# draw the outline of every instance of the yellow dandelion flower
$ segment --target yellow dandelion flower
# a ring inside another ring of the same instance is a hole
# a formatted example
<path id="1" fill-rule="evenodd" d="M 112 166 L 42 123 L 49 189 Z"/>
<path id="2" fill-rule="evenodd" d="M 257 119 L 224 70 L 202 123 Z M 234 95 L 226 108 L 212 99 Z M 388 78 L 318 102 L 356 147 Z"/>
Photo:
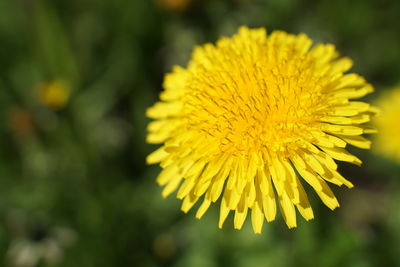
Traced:
<path id="1" fill-rule="evenodd" d="M 376 106 L 380 109 L 380 113 L 373 121 L 374 125 L 379 132 L 375 139 L 373 150 L 379 154 L 400 163 L 400 125 L 399 121 L 400 111 L 400 85 L 387 92 L 383 93 L 381 97 L 377 101 Z"/>
<path id="2" fill-rule="evenodd" d="M 360 98 L 373 91 L 373 87 L 357 74 L 343 74 L 353 65 L 349 58 L 339 58 L 334 46 L 329 44 L 318 44 L 311 49 L 312 41 L 304 34 L 294 35 L 275 30 L 267 37 L 265 29 L 250 29 L 242 26 L 232 38 L 221 38 L 216 45 L 206 44 L 195 48 L 187 68 L 175 66 L 172 73 L 166 75 L 160 101 L 147 110 L 147 116 L 156 120 L 148 125 L 147 142 L 152 143 L 163 143 L 161 147 L 147 157 L 148 164 L 159 163 L 163 169 L 156 181 L 164 187 L 162 194 L 165 198 L 179 187 L 177 198 L 183 199 L 182 210 L 187 213 L 201 197 L 203 201 L 195 216 L 200 219 L 211 204 L 221 198 L 219 227 L 221 228 L 230 211 L 234 211 L 234 227 L 240 230 L 250 209 L 254 232 L 260 234 L 264 220 L 273 221 L 276 216 L 276 200 L 280 205 L 281 213 L 289 228 L 296 227 L 296 208 L 306 220 L 313 219 L 313 213 L 300 177 L 314 189 L 323 202 L 332 210 L 340 205 L 326 182 L 350 187 L 354 185 L 339 174 L 335 160 L 344 161 L 359 165 L 362 161 L 344 149 L 349 144 L 363 148 L 370 148 L 370 142 L 360 135 L 374 131 L 363 124 L 369 122 L 372 109 L 368 103 L 350 100 Z"/>
<path id="3" fill-rule="evenodd" d="M 39 101 L 45 106 L 51 109 L 55 110 L 59 110 L 63 108 L 67 102 L 69 98 L 70 93 L 70 89 L 66 84 L 66 83 L 59 81 L 54 81 L 41 85 L 39 89 Z"/>

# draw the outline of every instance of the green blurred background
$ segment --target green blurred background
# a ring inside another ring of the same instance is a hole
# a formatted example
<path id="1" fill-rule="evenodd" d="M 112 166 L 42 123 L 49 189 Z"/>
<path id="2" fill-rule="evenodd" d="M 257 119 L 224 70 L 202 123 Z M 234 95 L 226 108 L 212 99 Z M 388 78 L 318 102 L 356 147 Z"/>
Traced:
<path id="1" fill-rule="evenodd" d="M 0 0 L 0 266 L 30 267 L 37 266 L 95 267 L 108 266 L 174 266 L 181 267 L 246 266 L 400 266 L 400 166 L 369 151 L 353 150 L 365 163 L 361 168 L 347 164 L 340 164 L 341 172 L 357 186 L 353 189 L 333 188 L 341 204 L 337 211 L 331 212 L 308 190 L 316 215 L 315 221 L 307 222 L 299 218 L 299 228 L 288 230 L 280 216 L 274 223 L 264 224 L 263 235 L 254 235 L 248 219 L 242 231 L 234 231 L 231 216 L 222 231 L 217 228 L 219 207 L 214 204 L 201 220 L 195 220 L 193 211 L 186 216 L 179 210 L 181 202 L 173 197 L 163 200 L 155 181 L 159 168 L 145 165 L 145 156 L 156 147 L 145 144 L 146 126 L 145 110 L 157 100 L 164 74 L 175 64 L 185 65 L 195 44 L 215 41 L 220 35 L 232 35 L 240 25 L 263 26 L 270 30 L 280 29 L 294 33 L 305 32 L 317 42 L 335 43 L 342 54 L 355 60 L 353 71 L 364 75 L 377 89 L 371 100 L 400 81 L 400 0 L 345 0 L 333 1 L 267 0 L 263 1 L 239 0 L 222 1 L 188 0 Z"/>

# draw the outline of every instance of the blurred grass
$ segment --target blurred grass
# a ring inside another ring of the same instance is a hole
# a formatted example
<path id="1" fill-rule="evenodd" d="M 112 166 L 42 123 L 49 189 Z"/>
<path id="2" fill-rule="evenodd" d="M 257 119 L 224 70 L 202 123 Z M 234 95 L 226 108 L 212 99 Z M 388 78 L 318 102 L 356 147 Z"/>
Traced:
<path id="1" fill-rule="evenodd" d="M 176 12 L 160 1 L 40 0 L 0 1 L 0 242 L 0 263 L 5 266 L 276 266 L 399 266 L 397 245 L 400 241 L 400 167 L 391 162 L 364 151 L 356 150 L 365 163 L 362 168 L 341 164 L 342 172 L 357 185 L 353 190 L 333 188 L 343 206 L 334 214 L 311 197 L 317 218 L 309 223 L 302 221 L 296 230 L 287 230 L 281 219 L 265 225 L 263 235 L 253 235 L 249 220 L 242 231 L 233 231 L 231 217 L 222 231 L 217 228 L 218 207 L 212 207 L 201 221 L 195 219 L 192 211 L 186 216 L 179 211 L 180 202 L 172 197 L 165 200 L 161 198 L 160 189 L 154 182 L 159 167 L 145 167 L 144 158 L 154 147 L 145 144 L 145 128 L 148 121 L 144 116 L 145 109 L 155 101 L 160 90 L 163 76 L 175 64 L 185 65 L 193 45 L 215 41 L 219 36 L 233 34 L 239 25 L 262 26 L 269 30 L 280 29 L 295 33 L 305 32 L 317 42 L 334 42 L 341 52 L 355 60 L 354 71 L 363 75 L 377 87 L 377 93 L 399 82 L 400 64 L 400 40 L 400 1 L 319 1 L 279 0 L 192 1 L 186 9 Z M 56 111 L 40 102 L 39 86 L 60 80 L 69 86 L 70 96 L 61 110 Z"/>

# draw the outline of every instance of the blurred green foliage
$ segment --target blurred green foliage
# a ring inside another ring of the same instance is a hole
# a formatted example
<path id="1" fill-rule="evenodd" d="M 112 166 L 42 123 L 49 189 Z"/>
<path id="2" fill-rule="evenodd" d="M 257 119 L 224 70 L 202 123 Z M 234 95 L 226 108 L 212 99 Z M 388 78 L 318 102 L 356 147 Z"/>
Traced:
<path id="1" fill-rule="evenodd" d="M 220 36 L 233 34 L 239 25 L 262 26 L 269 30 L 280 29 L 295 33 L 305 32 L 317 42 L 333 42 L 343 54 L 355 60 L 354 71 L 363 74 L 377 89 L 377 93 L 399 82 L 400 66 L 400 1 L 347 0 L 329 1 L 272 0 L 190 1 L 189 6 L 179 11 L 171 8 L 162 0 L 118 0 L 112 1 L 90 0 L 1 0 L 0 6 L 0 265 L 24 267 L 43 266 L 173 266 L 181 267 L 220 266 L 400 266 L 398 258 L 400 238 L 400 167 L 391 162 L 361 150 L 354 151 L 365 161 L 362 168 L 341 164 L 341 171 L 357 186 L 352 190 L 334 188 L 343 207 L 332 213 L 315 198 L 310 197 L 316 212 L 316 219 L 308 223 L 301 220 L 298 229 L 288 230 L 280 218 L 275 222 L 264 225 L 263 235 L 253 235 L 249 220 L 242 231 L 232 231 L 232 217 L 227 221 L 223 230 L 217 228 L 218 207 L 213 206 L 200 222 L 195 219 L 192 211 L 186 216 L 179 211 L 180 202 L 172 197 L 163 200 L 154 181 L 159 168 L 145 166 L 144 157 L 156 147 L 145 144 L 146 126 L 145 110 L 156 100 L 161 87 L 163 76 L 175 64 L 185 65 L 194 45 L 214 41 Z M 69 97 L 62 109 L 54 111 L 40 101 L 40 88 L 55 81 L 62 81 L 70 87 Z"/>

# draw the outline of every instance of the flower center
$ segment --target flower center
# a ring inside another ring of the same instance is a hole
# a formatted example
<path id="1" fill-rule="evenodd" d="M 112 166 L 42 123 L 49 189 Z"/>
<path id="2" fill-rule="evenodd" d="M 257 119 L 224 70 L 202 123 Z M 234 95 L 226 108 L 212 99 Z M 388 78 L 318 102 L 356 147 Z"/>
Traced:
<path id="1" fill-rule="evenodd" d="M 289 153 L 294 149 L 298 149 L 302 141 L 312 139 L 308 131 L 302 131 L 317 121 L 324 103 L 320 91 L 327 83 L 302 69 L 309 68 L 310 64 L 305 58 L 295 58 L 290 61 L 285 61 L 281 64 L 276 64 L 271 69 L 270 64 L 263 64 L 264 68 L 254 63 L 245 63 L 243 68 L 234 68 L 229 71 L 196 72 L 188 83 L 190 88 L 189 93 L 185 97 L 185 106 L 189 128 L 206 133 L 212 143 L 219 144 L 220 151 L 246 156 L 252 152 L 266 149 L 271 153 Z"/>

